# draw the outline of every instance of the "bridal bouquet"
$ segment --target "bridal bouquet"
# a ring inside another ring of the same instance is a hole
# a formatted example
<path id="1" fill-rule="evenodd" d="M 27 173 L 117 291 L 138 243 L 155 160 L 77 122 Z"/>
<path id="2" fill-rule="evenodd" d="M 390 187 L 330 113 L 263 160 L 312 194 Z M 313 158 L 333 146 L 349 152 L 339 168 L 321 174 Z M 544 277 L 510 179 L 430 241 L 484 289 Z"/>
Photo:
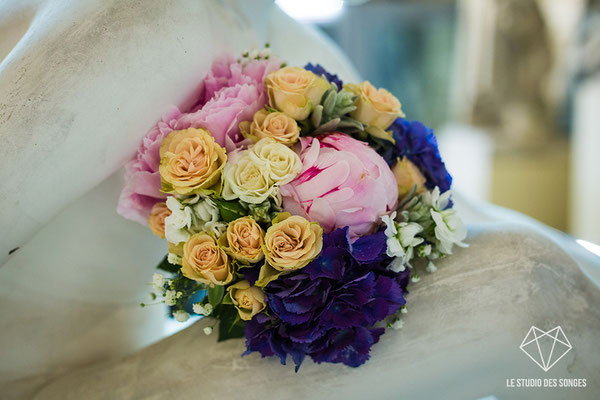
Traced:
<path id="1" fill-rule="evenodd" d="M 145 136 L 135 158 L 126 166 L 126 182 L 117 209 L 122 216 L 147 224 L 153 233 L 168 241 L 168 253 L 159 268 L 169 273 L 153 275 L 154 297 L 170 306 L 174 319 L 185 322 L 192 313 L 214 318 L 220 340 L 245 336 L 247 353 L 258 352 L 264 356 L 278 356 L 284 365 L 289 354 L 298 369 L 307 355 L 317 363 L 328 362 L 357 367 L 364 363 L 385 329 L 402 327 L 408 284 L 419 280 L 414 261 L 422 259 L 427 271 L 434 272 L 436 259 L 451 254 L 454 245 L 465 246 L 466 231 L 449 198 L 451 179 L 440 157 L 433 131 L 419 122 L 404 119 L 400 102 L 389 92 L 367 83 L 345 83 L 319 65 L 286 66 L 266 49 L 245 54 L 238 60 L 228 57 L 216 60 L 202 83 L 196 104 L 186 113 L 173 106 Z"/>

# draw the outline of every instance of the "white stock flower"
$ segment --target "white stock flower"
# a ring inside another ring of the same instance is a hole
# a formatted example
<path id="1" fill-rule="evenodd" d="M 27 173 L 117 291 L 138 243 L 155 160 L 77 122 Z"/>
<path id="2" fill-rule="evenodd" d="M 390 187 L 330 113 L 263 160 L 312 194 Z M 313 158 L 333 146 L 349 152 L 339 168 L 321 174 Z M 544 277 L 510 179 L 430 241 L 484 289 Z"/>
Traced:
<path id="1" fill-rule="evenodd" d="M 395 210 L 391 215 L 385 215 L 381 216 L 381 220 L 383 221 L 386 226 L 385 233 L 386 237 L 390 237 L 395 236 L 397 232 L 394 220 L 395 220 L 397 213 Z"/>
<path id="2" fill-rule="evenodd" d="M 387 269 L 388 269 L 396 273 L 403 272 L 406 268 L 406 263 L 404 263 L 404 258 L 402 257 L 395 257 L 388 266 Z"/>
<path id="3" fill-rule="evenodd" d="M 454 209 L 447 209 L 440 212 L 431 210 L 431 215 L 436 225 L 434 230 L 436 238 L 439 242 L 438 249 L 445 254 L 451 254 L 453 245 L 455 244 L 462 247 L 467 247 L 467 244 L 462 242 L 466 237 L 467 233 L 465 225 L 459 217 Z"/>
<path id="4" fill-rule="evenodd" d="M 408 223 L 404 222 L 400 223 L 395 223 L 396 211 L 389 215 L 385 215 L 381 217 L 386 226 L 385 233 L 387 238 L 386 242 L 387 246 L 386 253 L 389 257 L 395 257 L 387 268 L 395 272 L 400 272 L 405 270 L 405 265 L 407 265 L 413 257 L 415 247 L 422 243 L 425 239 L 415 236 L 424 230 L 419 224 L 412 222 Z"/>
<path id="5" fill-rule="evenodd" d="M 439 211 L 445 209 L 448 205 L 451 192 L 448 190 L 442 194 L 440 194 L 440 189 L 436 186 L 432 191 L 428 191 L 421 194 L 421 197 L 423 204 L 434 209 L 434 210 Z"/>
<path id="6" fill-rule="evenodd" d="M 227 228 L 227 224 L 220 220 L 220 212 L 213 200 L 207 197 L 201 197 L 193 207 L 194 212 L 198 219 L 196 226 L 194 226 L 194 230 L 214 233 L 216 236 L 220 236 Z"/>
<path id="7" fill-rule="evenodd" d="M 398 234 L 401 245 L 405 248 L 411 247 L 415 247 L 420 244 L 424 241 L 424 239 L 416 236 L 416 235 L 424 230 L 419 224 L 412 222 L 408 223 L 404 222 L 399 224 L 398 225 Z"/>
<path id="8" fill-rule="evenodd" d="M 186 230 L 191 227 L 192 221 L 192 211 L 190 207 L 184 206 L 173 196 L 168 196 L 166 202 L 167 206 L 172 214 L 165 218 L 165 236 L 168 241 L 176 245 L 182 242 L 186 242 L 189 238 L 191 234 Z"/>
<path id="9" fill-rule="evenodd" d="M 182 310 L 177 310 L 172 313 L 172 315 L 176 321 L 181 322 L 186 322 L 189 318 L 190 316 L 186 311 Z"/>
<path id="10" fill-rule="evenodd" d="M 250 156 L 256 164 L 268 171 L 269 177 L 273 184 L 282 185 L 290 182 L 299 174 L 302 169 L 302 162 L 299 156 L 287 146 L 278 142 L 271 138 L 261 138 L 250 150 Z"/>
<path id="11" fill-rule="evenodd" d="M 232 154 L 224 168 L 223 173 L 223 177 L 224 185 L 222 195 L 225 200 L 233 200 L 238 198 L 243 201 L 253 204 L 259 204 L 277 193 L 276 187 L 271 180 L 269 176 L 269 171 L 254 161 L 247 150 L 236 154 Z"/>
<path id="12" fill-rule="evenodd" d="M 207 316 L 211 314 L 213 310 L 213 306 L 212 305 L 208 303 L 204 306 L 200 303 L 196 303 L 191 307 L 193 307 L 193 311 L 197 314 Z"/>

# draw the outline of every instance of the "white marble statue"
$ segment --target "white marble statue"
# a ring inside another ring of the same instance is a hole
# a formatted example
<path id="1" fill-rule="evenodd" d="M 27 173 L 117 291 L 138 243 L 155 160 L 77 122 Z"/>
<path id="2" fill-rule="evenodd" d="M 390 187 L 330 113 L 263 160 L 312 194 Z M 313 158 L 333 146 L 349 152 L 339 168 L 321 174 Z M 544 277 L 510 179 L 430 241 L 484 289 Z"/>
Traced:
<path id="1" fill-rule="evenodd" d="M 475 398 L 490 395 L 526 398 L 535 392 L 511 392 L 504 383 L 507 378 L 548 376 L 519 351 L 519 345 L 532 324 L 544 329 L 562 325 L 574 348 L 550 373 L 557 377 L 586 378 L 589 386 L 569 397 L 582 398 L 600 389 L 600 356 L 597 338 L 600 331 L 599 261 L 565 236 L 503 210 L 457 201 L 468 222 L 489 222 L 469 228 L 471 248 L 440 264 L 440 272 L 424 276 L 409 295 L 410 309 L 404 330 L 385 334 L 367 364 L 358 369 L 305 362 L 299 373 L 256 355 L 240 358 L 244 343 L 240 339 L 218 344 L 215 337 L 202 334 L 203 321 L 143 350 L 134 351 L 163 337 L 164 308 L 139 308 L 139 303 L 145 300 L 154 266 L 165 253 L 164 244 L 146 229 L 119 217 L 114 210 L 123 183 L 121 166 L 131 157 L 143 135 L 171 103 L 186 108 L 214 57 L 223 52 L 237 53 L 269 42 L 281 57 L 293 65 L 315 60 L 347 80 L 359 80 L 349 61 L 325 38 L 285 16 L 269 0 L 183 1 L 8 0 L 0 3 L 0 99 L 0 392 L 0 398 L 80 399 L 85 398 L 248 398 Z M 522 225 L 507 225 L 497 221 L 518 221 Z"/>

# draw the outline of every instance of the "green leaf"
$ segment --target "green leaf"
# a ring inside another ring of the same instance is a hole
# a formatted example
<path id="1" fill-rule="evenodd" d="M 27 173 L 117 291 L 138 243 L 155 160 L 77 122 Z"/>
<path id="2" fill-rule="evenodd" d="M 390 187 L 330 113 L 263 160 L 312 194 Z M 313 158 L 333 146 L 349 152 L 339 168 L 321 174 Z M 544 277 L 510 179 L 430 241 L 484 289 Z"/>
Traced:
<path id="1" fill-rule="evenodd" d="M 219 210 L 222 218 L 225 222 L 230 222 L 241 217 L 245 216 L 247 213 L 243 206 L 237 201 L 227 201 L 219 199 L 213 199 Z"/>
<path id="2" fill-rule="evenodd" d="M 240 319 L 238 312 L 236 308 L 232 306 L 222 306 L 219 315 L 219 331 L 218 342 L 222 341 L 235 338 L 239 338 L 244 337 L 244 330 L 245 322 Z"/>
<path id="3" fill-rule="evenodd" d="M 180 269 L 181 268 L 179 265 L 175 265 L 168 262 L 168 256 L 165 256 L 161 262 L 157 265 L 157 269 L 158 269 L 171 273 L 177 273 Z"/>
<path id="4" fill-rule="evenodd" d="M 208 299 L 210 304 L 215 308 L 220 304 L 223 298 L 224 294 L 224 287 L 222 286 L 212 286 L 214 287 L 209 287 L 207 291 L 208 293 Z"/>
<path id="5" fill-rule="evenodd" d="M 233 305 L 233 302 L 231 298 L 230 293 L 227 293 L 223 298 L 222 303 L 220 304 L 227 305 Z"/>

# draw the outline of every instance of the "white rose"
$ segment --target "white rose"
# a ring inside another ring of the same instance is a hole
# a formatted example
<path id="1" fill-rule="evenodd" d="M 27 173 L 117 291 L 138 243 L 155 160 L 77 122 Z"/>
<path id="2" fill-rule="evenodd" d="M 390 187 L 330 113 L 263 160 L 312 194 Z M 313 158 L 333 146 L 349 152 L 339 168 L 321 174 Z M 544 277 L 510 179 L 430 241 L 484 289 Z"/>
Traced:
<path id="1" fill-rule="evenodd" d="M 225 200 L 233 200 L 238 198 L 243 201 L 253 204 L 259 204 L 277 193 L 276 188 L 269 177 L 269 171 L 265 168 L 255 162 L 250 156 L 249 151 L 243 151 L 231 156 L 224 169 L 223 174 L 224 185 L 222 195 Z"/>
<path id="2" fill-rule="evenodd" d="M 279 186 L 290 182 L 302 171 L 302 163 L 300 157 L 292 150 L 287 146 L 278 142 L 271 138 L 261 138 L 250 150 L 250 156 L 257 165 L 261 165 L 268 170 L 271 181 Z"/>
<path id="3" fill-rule="evenodd" d="M 466 237 L 467 233 L 465 225 L 459 217 L 454 209 L 448 209 L 440 212 L 431 210 L 431 215 L 436 225 L 434 230 L 436 238 L 439 240 L 439 249 L 445 254 L 451 254 L 453 244 L 463 247 L 468 246 L 462 242 Z"/>
<path id="4" fill-rule="evenodd" d="M 191 227 L 192 221 L 192 210 L 188 207 L 183 206 L 174 196 L 169 196 L 165 202 L 172 214 L 165 218 L 165 236 L 168 241 L 176 245 L 181 242 L 189 240 L 190 234 L 187 230 Z"/>

